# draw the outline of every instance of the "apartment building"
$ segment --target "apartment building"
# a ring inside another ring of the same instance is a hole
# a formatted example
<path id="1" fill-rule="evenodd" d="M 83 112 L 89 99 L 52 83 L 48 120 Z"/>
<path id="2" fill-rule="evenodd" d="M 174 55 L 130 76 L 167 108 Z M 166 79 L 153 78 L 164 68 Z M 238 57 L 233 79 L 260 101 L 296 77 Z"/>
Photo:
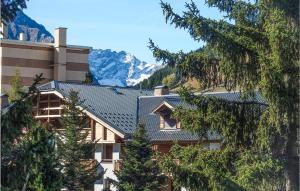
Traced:
<path id="1" fill-rule="evenodd" d="M 54 43 L 47 43 L 26 41 L 24 33 L 19 34 L 19 39 L 15 40 L 7 39 L 7 30 L 3 29 L 3 34 L 0 40 L 0 60 L 1 88 L 1 92 L 7 91 L 10 87 L 10 82 L 15 75 L 16 67 L 19 71 L 22 82 L 26 86 L 31 85 L 36 75 L 42 73 L 45 80 L 41 83 L 45 83 L 53 80 L 73 82 L 80 82 L 84 81 L 86 73 L 88 70 L 88 58 L 90 47 L 70 45 L 67 44 L 67 28 L 60 27 L 55 29 L 54 34 Z"/>
<path id="2" fill-rule="evenodd" d="M 62 108 L 61 104 L 63 99 L 67 98 L 71 89 L 79 92 L 80 99 L 85 100 L 81 106 L 90 118 L 90 127 L 86 129 L 89 133 L 89 139 L 94 140 L 98 140 L 93 158 L 100 164 L 99 172 L 106 170 L 103 179 L 96 181 L 94 185 L 94 191 L 100 191 L 108 187 L 112 190 L 116 190 L 110 182 L 108 178 L 116 180 L 115 171 L 121 168 L 123 156 L 123 149 L 125 141 L 129 139 L 139 122 L 144 123 L 149 137 L 153 145 L 153 149 L 162 153 L 168 153 L 175 141 L 181 145 L 203 144 L 208 149 L 220 149 L 221 139 L 215 135 L 209 135 L 208 139 L 204 140 L 200 140 L 198 136 L 182 129 L 180 122 L 171 118 L 171 114 L 175 107 L 180 106 L 193 109 L 195 107 L 182 101 L 180 97 L 176 94 L 170 94 L 167 87 L 163 86 L 157 87 L 154 91 L 96 85 L 89 85 L 77 83 L 72 83 L 52 81 L 39 87 L 40 95 L 34 99 L 33 108 L 33 112 L 36 119 L 50 123 L 58 129 L 62 128 L 59 121 Z M 232 101 L 241 101 L 241 93 L 215 92 L 202 94 L 205 96 L 211 96 Z M 255 99 L 250 101 L 263 102 L 261 97 L 258 93 Z M 166 190 L 171 191 L 172 189 L 171 183 Z"/>

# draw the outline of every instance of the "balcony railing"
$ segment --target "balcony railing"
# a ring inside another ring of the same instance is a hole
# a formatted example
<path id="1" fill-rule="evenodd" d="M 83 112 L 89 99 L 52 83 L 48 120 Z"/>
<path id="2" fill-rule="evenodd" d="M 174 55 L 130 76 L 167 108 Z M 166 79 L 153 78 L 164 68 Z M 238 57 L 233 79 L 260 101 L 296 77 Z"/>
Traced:
<path id="1" fill-rule="evenodd" d="M 114 171 L 120 171 L 120 169 L 121 169 L 123 164 L 123 160 L 121 159 L 117 160 L 112 161 L 114 162 Z M 175 159 L 173 160 L 176 165 L 179 165 L 180 163 L 179 159 Z M 155 161 L 156 160 L 158 159 L 151 159 Z"/>
<path id="2" fill-rule="evenodd" d="M 88 134 L 86 138 L 86 141 L 91 141 L 92 139 L 92 130 L 89 128 L 84 128 L 83 131 L 82 129 L 80 133 L 85 134 L 87 131 L 88 133 Z M 64 129 L 56 129 L 56 132 L 57 130 L 59 135 L 59 132 L 63 132 L 66 130 Z"/>

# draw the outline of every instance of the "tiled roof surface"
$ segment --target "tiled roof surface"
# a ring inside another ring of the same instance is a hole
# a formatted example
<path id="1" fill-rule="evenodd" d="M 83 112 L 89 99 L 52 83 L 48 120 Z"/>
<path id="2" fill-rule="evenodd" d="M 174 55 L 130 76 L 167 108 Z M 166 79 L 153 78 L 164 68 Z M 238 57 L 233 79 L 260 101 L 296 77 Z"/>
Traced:
<path id="1" fill-rule="evenodd" d="M 198 136 L 184 130 L 160 130 L 159 125 L 160 122 L 159 115 L 153 113 L 153 110 L 157 108 L 164 101 L 174 107 L 179 106 L 186 108 L 194 108 L 194 107 L 182 101 L 178 95 L 154 96 L 152 91 L 145 90 L 141 91 L 136 89 L 107 86 L 60 82 L 56 81 L 52 81 L 39 87 L 40 91 L 48 91 L 55 90 L 61 93 L 64 97 L 68 97 L 69 91 L 72 89 L 79 92 L 80 99 L 85 100 L 82 107 L 117 130 L 126 135 L 133 133 L 136 127 L 137 121 L 144 123 L 146 127 L 149 136 L 152 141 L 198 140 Z M 205 96 L 212 96 L 230 101 L 236 101 L 234 102 L 242 101 L 240 97 L 240 93 L 204 93 Z M 254 101 L 260 103 L 265 103 L 259 93 L 257 93 L 256 97 L 246 101 Z"/>
<path id="2" fill-rule="evenodd" d="M 225 100 L 233 102 L 255 102 L 261 104 L 266 104 L 265 100 L 264 100 L 259 92 L 255 92 L 255 96 L 253 98 L 252 96 L 246 99 L 242 99 L 241 97 L 241 93 L 237 92 L 210 92 L 208 93 L 203 93 L 204 96 L 211 96 L 216 97 L 216 98 Z"/>
<path id="3" fill-rule="evenodd" d="M 160 125 L 160 120 L 159 115 L 153 113 L 153 110 L 159 106 L 163 101 L 170 103 L 170 100 L 172 100 L 172 105 L 171 103 L 172 107 L 174 103 L 181 104 L 184 102 L 179 101 L 180 97 L 178 96 L 161 96 L 157 97 L 153 96 L 146 96 L 144 97 L 140 97 L 139 99 L 138 118 L 139 122 L 144 123 L 150 139 L 154 141 L 164 141 L 185 140 L 198 140 L 198 136 L 194 135 L 191 133 L 184 130 L 160 130 L 159 123 Z"/>
<path id="4" fill-rule="evenodd" d="M 81 100 L 84 100 L 82 107 L 96 116 L 117 130 L 125 134 L 133 132 L 136 126 L 136 119 L 137 97 L 140 96 L 152 95 L 152 91 L 142 91 L 130 88 L 124 88 L 108 86 L 92 85 L 81 84 L 75 83 L 69 83 L 63 82 L 53 81 L 39 87 L 40 91 L 44 91 L 55 90 L 61 93 L 64 97 L 68 97 L 70 90 L 72 89 L 79 92 L 79 96 Z"/>
<path id="5" fill-rule="evenodd" d="M 164 96 L 143 96 L 139 97 L 138 118 L 139 122 L 144 123 L 147 129 L 149 136 L 152 140 L 161 141 L 178 140 L 197 140 L 198 136 L 184 130 L 160 130 L 159 126 L 160 122 L 159 115 L 152 113 L 162 102 L 166 102 L 174 107 L 178 106 L 182 106 L 184 108 L 193 108 L 195 107 L 182 101 L 182 99 L 177 95 L 168 95 Z M 240 93 L 204 93 L 203 96 L 213 96 L 217 98 L 235 102 L 240 102 L 242 101 Z M 251 98 L 245 101 L 251 102 L 255 102 L 265 104 L 265 103 L 260 94 L 256 93 L 256 98 Z M 210 134 L 209 139 L 217 138 L 217 136 L 213 134 Z"/>

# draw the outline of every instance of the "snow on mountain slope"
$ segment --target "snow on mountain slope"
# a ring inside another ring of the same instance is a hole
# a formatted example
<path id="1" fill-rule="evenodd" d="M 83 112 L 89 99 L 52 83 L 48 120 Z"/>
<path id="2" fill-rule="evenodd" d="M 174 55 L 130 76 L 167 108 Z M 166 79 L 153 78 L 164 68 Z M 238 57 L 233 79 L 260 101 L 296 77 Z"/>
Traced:
<path id="1" fill-rule="evenodd" d="M 89 59 L 89 63 L 90 69 L 93 75 L 96 82 L 100 84 L 106 85 L 129 86 L 134 85 L 147 78 L 151 75 L 157 70 L 161 68 L 161 65 L 155 64 L 148 64 L 139 60 L 135 56 L 124 51 L 117 52 L 110 50 L 92 49 L 90 53 Z M 47 31 L 43 25 L 38 23 L 20 11 L 15 18 L 14 22 L 9 23 L 8 30 L 8 39 L 18 39 L 20 32 L 24 32 L 27 40 L 37 42 L 53 42 L 54 39 L 50 32 Z"/>
<path id="2" fill-rule="evenodd" d="M 11 39 L 18 39 L 19 37 L 20 32 L 24 32 L 25 34 L 26 40 L 30 41 L 39 42 L 52 42 L 55 40 L 54 39 L 50 32 L 47 31 L 43 25 L 39 24 L 21 11 L 19 11 L 16 16 L 14 20 L 14 22 L 10 22 L 8 26 L 8 37 Z"/>
<path id="3" fill-rule="evenodd" d="M 90 69 L 93 75 L 95 80 L 100 84 L 105 85 L 128 86 L 132 86 L 151 76 L 154 72 L 162 67 L 161 65 L 157 64 L 149 64 L 138 59 L 133 55 L 124 51 L 117 52 L 109 49 L 104 50 L 100 49 L 94 49 L 90 52 L 89 61 Z"/>

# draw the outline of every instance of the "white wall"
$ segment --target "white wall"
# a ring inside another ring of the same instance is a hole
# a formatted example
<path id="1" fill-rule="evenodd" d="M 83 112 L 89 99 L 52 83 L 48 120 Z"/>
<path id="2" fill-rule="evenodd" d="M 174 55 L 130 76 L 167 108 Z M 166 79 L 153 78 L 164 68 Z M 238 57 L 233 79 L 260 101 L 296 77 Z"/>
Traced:
<path id="1" fill-rule="evenodd" d="M 108 178 L 108 177 L 112 179 L 117 180 L 117 178 L 114 173 L 114 161 L 120 159 L 121 144 L 119 143 L 114 143 L 113 146 L 113 158 L 112 162 L 102 162 L 102 158 L 103 144 L 98 144 L 96 145 L 95 154 L 95 158 L 100 164 L 99 170 L 98 172 L 107 170 L 106 171 L 103 178 L 104 179 Z M 94 185 L 94 191 L 102 191 L 103 187 L 103 181 L 97 181 Z M 111 188 L 112 191 L 116 191 L 116 188 L 112 187 Z"/>

